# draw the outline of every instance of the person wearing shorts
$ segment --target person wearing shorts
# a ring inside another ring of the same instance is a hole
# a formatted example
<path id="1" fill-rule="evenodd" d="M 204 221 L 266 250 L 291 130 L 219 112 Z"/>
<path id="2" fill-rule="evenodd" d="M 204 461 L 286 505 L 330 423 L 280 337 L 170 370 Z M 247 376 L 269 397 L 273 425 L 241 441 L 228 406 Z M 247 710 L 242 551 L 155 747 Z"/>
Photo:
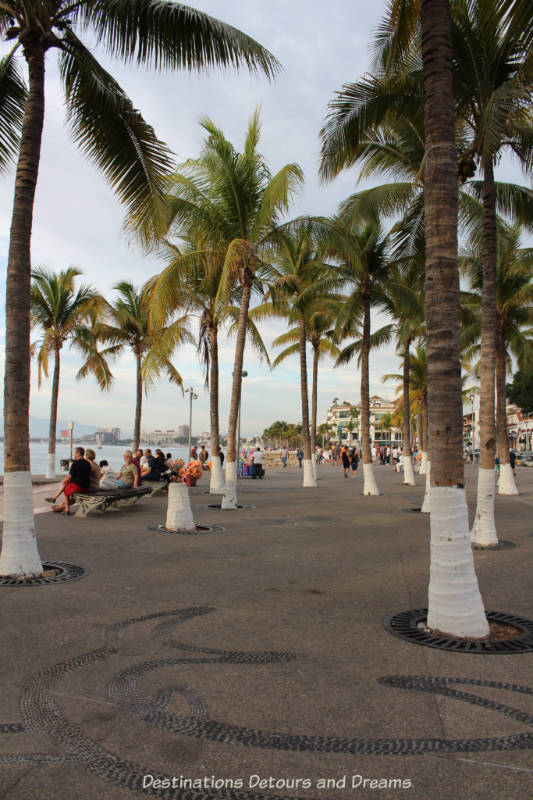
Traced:
<path id="1" fill-rule="evenodd" d="M 60 489 L 52 498 L 47 498 L 48 501 L 55 503 L 62 492 L 64 495 L 64 499 L 62 503 L 53 506 L 52 510 L 58 513 L 70 514 L 69 509 L 72 502 L 70 498 L 73 494 L 87 492 L 89 487 L 91 472 L 91 465 L 85 458 L 85 451 L 83 447 L 77 447 L 74 452 L 74 460 L 71 465 L 69 473 L 64 480 Z"/>

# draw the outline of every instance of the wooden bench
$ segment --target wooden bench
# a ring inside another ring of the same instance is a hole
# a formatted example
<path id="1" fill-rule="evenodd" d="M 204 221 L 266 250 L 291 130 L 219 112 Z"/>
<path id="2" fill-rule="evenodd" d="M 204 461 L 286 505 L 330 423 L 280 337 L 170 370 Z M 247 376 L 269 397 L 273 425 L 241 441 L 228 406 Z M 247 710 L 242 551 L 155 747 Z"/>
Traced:
<path id="1" fill-rule="evenodd" d="M 109 490 L 103 489 L 90 493 L 73 493 L 73 500 L 80 506 L 75 515 L 85 517 L 91 512 L 97 510 L 104 512 L 110 507 L 123 508 L 134 504 L 142 497 L 147 495 L 152 496 L 159 488 L 142 485 L 141 487 L 128 489 L 124 488 Z"/>

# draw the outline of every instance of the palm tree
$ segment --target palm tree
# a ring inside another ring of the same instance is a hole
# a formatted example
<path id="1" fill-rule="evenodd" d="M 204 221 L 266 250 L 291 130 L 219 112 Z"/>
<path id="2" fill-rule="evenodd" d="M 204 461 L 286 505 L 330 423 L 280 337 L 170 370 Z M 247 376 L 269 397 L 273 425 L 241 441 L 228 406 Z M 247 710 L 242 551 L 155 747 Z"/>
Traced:
<path id="1" fill-rule="evenodd" d="M 509 26 L 501 4 L 486 0 L 465 3 L 455 0 L 451 4 L 454 47 L 453 65 L 456 94 L 456 146 L 459 154 L 458 175 L 461 182 L 475 173 L 477 157 L 484 181 L 471 183 L 462 194 L 461 211 L 464 224 L 471 225 L 468 192 L 483 199 L 484 214 L 485 264 L 482 358 L 481 417 L 482 461 L 479 472 L 478 503 L 473 534 L 475 543 L 488 545 L 497 542 L 493 508 L 494 482 L 494 387 L 496 311 L 495 306 L 496 267 L 496 203 L 506 212 L 530 213 L 533 194 L 523 187 L 495 184 L 494 167 L 502 148 L 509 147 L 527 168 L 533 157 L 533 116 L 530 109 L 533 92 L 527 32 L 518 36 L 516 26 Z M 330 176 L 361 158 L 368 170 L 393 171 L 402 176 L 418 164 L 417 177 L 412 183 L 380 187 L 363 193 L 365 203 L 389 212 L 400 209 L 407 212 L 401 226 L 400 241 L 414 252 L 422 253 L 423 229 L 419 189 L 426 179 L 427 171 L 412 155 L 415 151 L 413 134 L 401 135 L 403 129 L 419 130 L 418 102 L 421 97 L 417 52 L 419 45 L 418 6 L 394 0 L 382 26 L 377 47 L 376 64 L 379 74 L 346 87 L 331 105 L 329 118 L 323 130 L 323 175 Z"/>
<path id="2" fill-rule="evenodd" d="M 381 302 L 384 308 L 394 320 L 393 324 L 386 325 L 375 333 L 376 340 L 380 346 L 395 337 L 398 351 L 402 354 L 403 370 L 402 382 L 403 386 L 403 406 L 402 429 L 404 472 L 404 484 L 416 485 L 411 458 L 410 391 L 410 346 L 425 334 L 423 296 L 419 266 L 416 260 L 411 260 L 408 271 L 399 266 L 391 273 L 383 292 Z"/>
<path id="3" fill-rule="evenodd" d="M 150 319 L 155 326 L 161 328 L 170 315 L 180 311 L 199 318 L 199 330 L 197 342 L 197 351 L 205 371 L 205 386 L 210 394 L 210 416 L 212 461 L 210 484 L 210 493 L 222 494 L 224 490 L 224 481 L 220 458 L 219 403 L 219 366 L 218 343 L 220 332 L 224 325 L 231 324 L 230 332 L 235 328 L 239 312 L 239 287 L 233 287 L 228 297 L 220 293 L 223 261 L 223 252 L 209 249 L 209 243 L 194 235 L 194 217 L 180 220 L 181 230 L 172 225 L 172 233 L 182 240 L 179 246 L 164 242 L 170 262 L 158 277 L 152 278 L 150 294 Z M 187 199 L 202 189 L 191 179 L 187 179 L 181 173 L 175 183 L 175 193 L 170 201 L 172 205 L 177 198 Z M 259 354 L 269 362 L 268 354 L 257 329 L 249 316 L 247 328 L 248 338 Z M 187 231 L 187 226 L 192 227 L 192 231 Z"/>
<path id="4" fill-rule="evenodd" d="M 508 352 L 512 353 L 520 367 L 530 363 L 533 355 L 533 248 L 520 248 L 521 225 L 507 226 L 500 217 L 498 224 L 497 279 L 497 339 L 496 362 L 497 420 L 498 451 L 500 459 L 500 470 L 499 493 L 513 495 L 518 493 L 510 465 L 506 407 L 506 375 L 509 359 Z M 483 277 L 483 260 L 482 243 L 474 240 L 461 256 L 461 267 L 470 280 L 472 291 L 467 300 L 468 307 L 477 311 L 474 327 L 479 337 L 481 310 L 479 300 Z"/>
<path id="5" fill-rule="evenodd" d="M 371 455 L 370 436 L 369 357 L 371 342 L 371 308 L 381 301 L 383 281 L 387 278 L 389 266 L 387 256 L 388 240 L 379 223 L 358 220 L 350 222 L 352 208 L 348 200 L 339 217 L 339 239 L 331 253 L 339 263 L 339 270 L 348 288 L 349 294 L 339 313 L 336 330 L 339 341 L 355 337 L 355 341 L 344 347 L 336 361 L 336 365 L 347 363 L 358 355 L 361 368 L 361 422 L 360 426 L 365 495 L 378 495 L 379 491 L 374 475 Z"/>
<path id="6" fill-rule="evenodd" d="M 273 261 L 274 279 L 270 281 L 267 301 L 253 310 L 253 316 L 281 316 L 297 326 L 273 341 L 274 346 L 294 342 L 291 346 L 280 353 L 273 362 L 273 368 L 290 355 L 297 352 L 300 358 L 303 449 L 303 487 L 316 487 L 316 475 L 313 456 L 315 450 L 316 428 L 317 367 L 322 328 L 325 321 L 331 325 L 331 312 L 328 318 L 321 309 L 328 304 L 338 306 L 338 298 L 328 293 L 339 283 L 339 275 L 324 263 L 319 239 L 321 235 L 329 233 L 329 226 L 304 218 L 294 222 L 286 224 L 273 233 L 276 251 Z M 313 343 L 313 425 L 310 429 L 307 368 L 307 345 L 310 339 Z"/>
<path id="7" fill-rule="evenodd" d="M 426 134 L 426 148 L 424 192 L 426 250 L 426 296 L 428 387 L 428 414 L 430 430 L 431 470 L 431 549 L 428 627 L 456 636 L 484 637 L 489 630 L 477 581 L 468 534 L 468 515 L 464 487 L 462 445 L 461 371 L 459 349 L 460 310 L 457 259 L 457 223 L 458 201 L 456 152 L 455 147 L 451 20 L 449 0 L 421 0 L 421 33 L 425 96 L 424 107 Z"/>
<path id="8" fill-rule="evenodd" d="M 114 346 L 116 354 L 126 349 L 131 350 L 135 359 L 136 371 L 136 399 L 133 438 L 133 450 L 138 449 L 140 440 L 143 387 L 145 388 L 162 373 L 166 374 L 169 382 L 182 388 L 182 380 L 179 373 L 172 364 L 170 359 L 175 348 L 184 343 L 192 343 L 193 339 L 188 330 L 186 316 L 180 317 L 170 323 L 154 329 L 149 323 L 149 306 L 151 282 L 138 290 L 131 282 L 121 281 L 113 288 L 119 293 L 117 299 L 107 305 L 107 311 L 111 320 L 110 324 L 102 323 L 98 329 L 99 340 Z"/>
<path id="9" fill-rule="evenodd" d="M 54 361 L 50 417 L 48 457 L 46 473 L 47 478 L 55 478 L 55 464 L 57 415 L 60 377 L 60 353 L 67 341 L 85 351 L 87 324 L 90 320 L 91 315 L 103 308 L 104 298 L 90 287 L 83 285 L 75 289 L 75 278 L 83 273 L 72 266 L 63 271 L 54 273 L 44 268 L 36 268 L 32 273 L 32 284 L 30 294 L 31 322 L 33 328 L 38 328 L 44 333 L 38 351 L 38 379 L 40 387 L 43 372 L 47 377 L 49 356 L 53 353 Z"/>
<path id="10" fill-rule="evenodd" d="M 176 198 L 171 211 L 172 224 L 179 225 L 181 219 L 194 216 L 196 233 L 201 232 L 211 249 L 223 253 L 223 259 L 217 303 L 225 297 L 227 302 L 236 285 L 240 287 L 240 302 L 236 328 L 236 343 L 228 433 L 225 494 L 222 503 L 223 508 L 236 508 L 237 474 L 236 431 L 241 389 L 244 350 L 248 324 L 248 314 L 252 292 L 259 288 L 260 277 L 266 266 L 271 233 L 278 223 L 280 215 L 287 210 L 292 193 L 303 180 L 302 172 L 296 164 L 287 164 L 273 177 L 257 149 L 260 133 L 259 113 L 255 111 L 250 120 L 242 153 L 238 152 L 211 120 L 205 118 L 201 124 L 208 135 L 201 156 L 188 164 L 189 173 L 201 183 L 203 191 L 193 191 L 192 201 Z"/>
<path id="11" fill-rule="evenodd" d="M 111 55 L 143 65 L 153 64 L 159 68 L 203 69 L 214 65 L 233 66 L 244 65 L 272 76 L 279 66 L 271 54 L 241 32 L 193 9 L 168 0 L 130 0 L 126 3 L 109 0 L 53 0 L 6 0 L 0 7 L 0 35 L 14 43 L 11 52 L 0 61 L 0 168 L 16 158 L 17 162 L 8 261 L 6 297 L 6 350 L 4 404 L 4 469 L 5 515 L 0 574 L 35 575 L 42 571 L 34 534 L 29 467 L 29 362 L 31 257 L 30 252 L 34 200 L 38 175 L 44 117 L 45 61 L 49 50 L 56 49 L 66 98 L 67 117 L 75 139 L 83 151 L 102 171 L 128 209 L 130 224 L 148 238 L 153 231 L 154 209 L 158 211 L 164 190 L 164 180 L 171 163 L 170 151 L 157 137 L 116 81 L 95 58 L 92 47 L 86 47 L 76 33 L 91 30 Z M 27 90 L 16 62 L 19 50 L 28 66 L 29 85 Z"/>

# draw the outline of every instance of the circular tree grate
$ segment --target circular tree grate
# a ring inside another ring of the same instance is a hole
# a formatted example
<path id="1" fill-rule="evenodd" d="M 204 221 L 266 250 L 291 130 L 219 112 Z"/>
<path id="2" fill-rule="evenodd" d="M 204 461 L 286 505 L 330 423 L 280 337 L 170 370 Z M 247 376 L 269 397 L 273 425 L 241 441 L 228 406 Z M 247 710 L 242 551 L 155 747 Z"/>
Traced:
<path id="1" fill-rule="evenodd" d="M 241 510 L 253 510 L 257 507 L 254 505 L 237 505 L 237 509 L 222 509 L 222 503 L 216 504 L 197 504 L 196 508 L 207 510 L 222 510 L 226 511 Z"/>
<path id="2" fill-rule="evenodd" d="M 0 586 L 16 587 L 29 586 L 39 586 L 64 583 L 85 577 L 88 573 L 88 569 L 78 566 L 61 562 L 49 562 L 47 561 L 42 563 L 44 575 L 38 577 L 28 578 L 21 578 L 10 576 L 0 576 Z"/>
<path id="3" fill-rule="evenodd" d="M 223 533 L 226 529 L 221 526 L 196 525 L 194 530 L 189 530 L 185 529 L 171 530 L 167 529 L 164 525 L 161 524 L 156 526 L 147 526 L 147 530 L 169 534 L 184 535 L 191 535 L 214 534 Z"/>
<path id="4" fill-rule="evenodd" d="M 498 544 L 496 544 L 485 546 L 476 544 L 472 544 L 473 549 L 482 551 L 489 550 L 497 550 L 510 549 L 515 548 L 520 546 L 512 541 L 506 540 L 499 540 Z"/>
<path id="5" fill-rule="evenodd" d="M 519 654 L 533 652 L 533 621 L 518 616 L 496 612 L 487 612 L 486 616 L 489 622 L 496 622 L 518 628 L 521 632 L 518 636 L 504 640 L 492 640 L 480 641 L 464 639 L 452 639 L 429 632 L 425 628 L 427 616 L 427 609 L 410 610 L 389 616 L 384 621 L 385 627 L 392 633 L 415 644 L 456 652 L 464 652 L 474 654 Z"/>

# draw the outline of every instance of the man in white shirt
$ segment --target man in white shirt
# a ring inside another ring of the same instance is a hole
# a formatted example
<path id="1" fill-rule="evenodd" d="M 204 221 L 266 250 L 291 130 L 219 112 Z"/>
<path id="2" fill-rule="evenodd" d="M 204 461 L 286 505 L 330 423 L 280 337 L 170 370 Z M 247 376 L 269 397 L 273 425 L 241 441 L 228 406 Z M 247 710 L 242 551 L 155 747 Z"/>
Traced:
<path id="1" fill-rule="evenodd" d="M 252 478 L 254 479 L 258 477 L 262 479 L 262 472 L 263 454 L 258 446 L 252 455 L 253 469 Z"/>

